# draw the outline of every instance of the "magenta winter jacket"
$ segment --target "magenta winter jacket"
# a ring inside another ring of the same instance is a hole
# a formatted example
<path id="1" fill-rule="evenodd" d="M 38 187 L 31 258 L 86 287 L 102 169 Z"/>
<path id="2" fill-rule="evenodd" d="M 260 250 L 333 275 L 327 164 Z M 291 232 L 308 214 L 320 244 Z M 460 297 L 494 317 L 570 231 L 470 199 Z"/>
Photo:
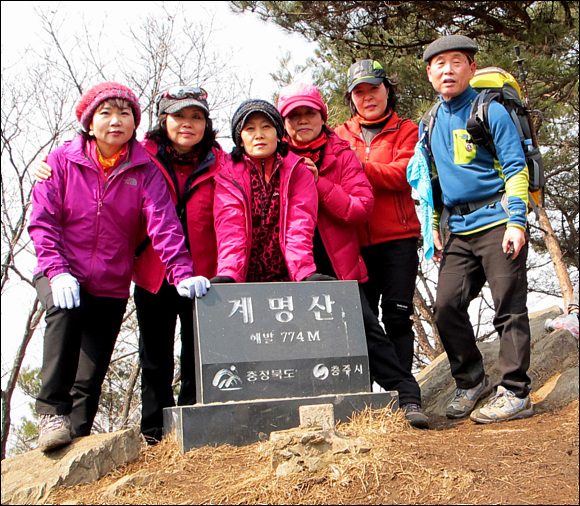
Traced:
<path id="1" fill-rule="evenodd" d="M 201 162 L 196 172 L 200 173 L 193 186 L 193 193 L 187 202 L 185 210 L 185 218 L 187 226 L 189 247 L 193 261 L 195 275 L 200 275 L 210 278 L 215 276 L 217 263 L 217 249 L 214 226 L 213 208 L 215 176 L 224 163 L 224 152 L 218 148 L 214 148 L 205 160 Z M 149 244 L 145 250 L 136 258 L 133 273 L 133 280 L 135 284 L 153 293 L 157 293 L 161 287 L 165 277 L 165 268 L 158 255 Z M 170 193 L 173 204 L 177 204 L 178 198 L 175 186 L 169 173 L 158 155 L 158 145 L 151 140 L 145 140 L 143 144 L 152 161 L 156 164 L 163 175 Z"/>
<path id="2" fill-rule="evenodd" d="M 355 153 L 348 142 L 341 140 L 335 133 L 329 133 L 327 142 L 324 148 L 317 186 L 319 198 L 318 225 L 319 232 L 335 273 L 340 280 L 356 280 L 363 283 L 368 280 L 367 269 L 361 256 L 356 226 L 366 223 L 371 215 L 374 203 L 374 198 L 372 188 Z"/>
<path id="3" fill-rule="evenodd" d="M 218 276 L 230 276 L 237 282 L 245 282 L 249 266 L 249 256 L 252 244 L 251 203 L 251 185 L 249 168 L 247 164 L 251 163 L 246 157 L 239 163 L 234 163 L 228 154 L 223 169 L 216 179 L 214 209 L 215 223 L 218 246 Z M 314 233 L 317 217 L 318 199 L 313 175 L 297 155 L 290 153 L 284 158 L 278 157 L 275 163 L 280 165 L 280 188 L 281 210 L 280 243 L 292 281 L 301 281 L 316 271 L 312 250 Z"/>
<path id="4" fill-rule="evenodd" d="M 98 169 L 84 153 L 84 139 L 79 135 L 49 155 L 47 162 L 53 169 L 52 178 L 36 185 L 33 190 L 33 207 L 28 230 L 35 246 L 38 262 L 35 274 L 43 273 L 50 279 L 61 273 L 71 273 L 79 282 L 82 289 L 95 296 L 128 298 L 137 239 L 143 215 L 147 223 L 147 233 L 152 239 L 153 246 L 168 267 L 168 280 L 174 285 L 193 275 L 191 258 L 185 246 L 183 231 L 163 177 L 138 141 L 131 141 L 129 159 L 113 172 L 104 186 Z"/>

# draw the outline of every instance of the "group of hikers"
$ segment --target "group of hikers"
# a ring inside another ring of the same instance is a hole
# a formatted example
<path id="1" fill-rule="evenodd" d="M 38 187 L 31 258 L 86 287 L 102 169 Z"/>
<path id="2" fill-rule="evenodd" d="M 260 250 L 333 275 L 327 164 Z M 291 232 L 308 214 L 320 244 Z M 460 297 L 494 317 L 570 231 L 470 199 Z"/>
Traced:
<path id="1" fill-rule="evenodd" d="M 178 316 L 181 330 L 179 406 L 196 404 L 192 298 L 203 297 L 214 283 L 356 280 L 358 284 L 372 381 L 398 394 L 399 406 L 412 427 L 427 429 L 430 423 L 421 406 L 421 390 L 413 374 L 414 340 L 411 317 L 419 262 L 418 249 L 422 231 L 406 170 L 413 155 L 422 156 L 439 181 L 441 205 L 434 209 L 433 258 L 440 266 L 434 316 L 457 387 L 445 413 L 450 418 L 469 417 L 480 424 L 532 416 L 534 411 L 529 395 L 530 331 L 526 299 L 528 169 L 516 127 L 503 105 L 490 103 L 489 121 L 496 152 L 474 145 L 465 127 L 476 92 L 470 85 L 476 69 L 477 44 L 467 36 L 453 35 L 437 39 L 424 50 L 427 77 L 441 98 L 427 150 L 423 141 L 424 126 L 397 116 L 397 83 L 376 60 L 364 59 L 350 65 L 344 99 L 353 117 L 332 129 L 327 124 L 328 112 L 317 86 L 297 82 L 280 89 L 276 106 L 265 100 L 244 100 L 231 120 L 232 153 L 226 154 L 217 142 L 205 89 L 178 84 L 161 92 L 155 101 L 157 122 L 141 142 L 135 140 L 142 109 L 134 93 L 121 83 L 103 82 L 84 92 L 75 110 L 82 131 L 37 164 L 29 231 L 39 260 L 33 281 L 46 313 L 41 389 L 35 404 L 40 420 L 38 445 L 42 451 L 53 450 L 91 432 L 102 387 L 125 312 L 132 280 L 139 328 L 142 400 L 141 432 L 152 445 L 163 437 L 163 409 L 174 405 L 174 340 Z M 499 336 L 499 378 L 492 383 L 485 371 L 467 309 L 487 280 L 495 306 L 494 324 Z M 443 215 L 450 235 L 445 244 L 439 228 Z"/>

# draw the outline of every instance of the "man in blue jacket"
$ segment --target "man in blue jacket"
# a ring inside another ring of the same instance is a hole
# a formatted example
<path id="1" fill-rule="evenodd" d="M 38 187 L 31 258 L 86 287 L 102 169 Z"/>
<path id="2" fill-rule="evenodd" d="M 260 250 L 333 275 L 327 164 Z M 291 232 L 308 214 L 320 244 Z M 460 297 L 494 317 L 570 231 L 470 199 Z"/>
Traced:
<path id="1" fill-rule="evenodd" d="M 534 411 L 529 396 L 530 328 L 526 303 L 527 293 L 526 262 L 528 251 L 527 231 L 528 171 L 517 131 L 505 108 L 494 100 L 489 106 L 489 123 L 497 153 L 497 160 L 483 147 L 475 145 L 466 129 L 472 102 L 478 94 L 469 84 L 476 70 L 474 58 L 478 48 L 472 39 L 460 35 L 440 37 L 427 47 L 422 58 L 427 62 L 427 75 L 435 90 L 440 93 L 440 103 L 430 138 L 431 155 L 441 187 L 443 207 L 435 216 L 435 227 L 442 220 L 449 226 L 450 236 L 444 250 L 439 229 L 434 230 L 435 260 L 441 263 L 435 308 L 435 321 L 448 357 L 457 388 L 445 414 L 450 418 L 461 418 L 467 416 L 478 423 L 490 423 L 532 416 Z M 480 409 L 474 410 L 477 402 L 492 391 L 475 338 L 468 312 L 469 303 L 478 295 L 487 279 L 495 305 L 494 325 L 500 338 L 499 367 L 501 376 L 495 394 Z"/>

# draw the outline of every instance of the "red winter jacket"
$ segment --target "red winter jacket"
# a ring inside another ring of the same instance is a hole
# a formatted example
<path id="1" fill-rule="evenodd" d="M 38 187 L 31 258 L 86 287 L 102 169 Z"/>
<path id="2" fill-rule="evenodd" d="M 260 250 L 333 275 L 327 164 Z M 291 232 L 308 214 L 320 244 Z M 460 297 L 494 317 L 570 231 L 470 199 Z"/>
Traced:
<path id="1" fill-rule="evenodd" d="M 249 160 L 245 155 L 241 162 L 235 164 L 227 154 L 223 169 L 216 177 L 216 184 L 214 206 L 215 224 L 218 247 L 218 263 L 217 276 L 230 276 L 237 282 L 245 282 L 249 266 L 249 256 L 252 244 L 251 201 L 251 186 Z M 318 205 L 318 199 L 313 175 L 297 155 L 290 153 L 282 159 L 279 155 L 274 164 L 280 164 L 280 244 L 292 281 L 301 281 L 316 271 L 312 250 Z"/>
<path id="2" fill-rule="evenodd" d="M 363 283 L 368 280 L 367 269 L 361 256 L 357 233 L 357 226 L 361 226 L 368 221 L 372 211 L 374 202 L 372 188 L 362 169 L 361 165 L 348 142 L 341 140 L 336 134 L 331 133 L 325 146 L 317 184 L 319 199 L 318 221 L 317 225 L 325 248 L 335 273 L 340 280 L 356 280 Z"/>
<path id="3" fill-rule="evenodd" d="M 351 144 L 356 150 L 365 172 L 373 188 L 375 199 L 374 210 L 368 223 L 359 226 L 358 233 L 361 246 L 367 246 L 393 240 L 420 236 L 420 223 L 417 217 L 414 202 L 411 196 L 411 188 L 407 181 L 406 168 L 418 139 L 418 128 L 412 121 L 402 119 L 393 113 L 380 133 L 376 135 L 368 147 L 363 138 L 359 120 L 356 116 L 334 129 L 337 135 Z"/>
<path id="4" fill-rule="evenodd" d="M 168 281 L 175 286 L 182 280 L 193 276 L 191 258 L 185 246 L 183 231 L 161 174 L 138 141 L 131 141 L 129 159 L 113 172 L 104 185 L 101 178 L 100 171 L 85 154 L 83 138 L 79 135 L 50 154 L 47 161 L 53 170 L 51 178 L 35 185 L 33 191 L 33 208 L 28 230 L 35 246 L 38 262 L 35 274 L 43 273 L 50 279 L 61 273 L 70 273 L 79 281 L 81 288 L 94 296 L 120 298 L 128 298 L 135 251 L 137 246 L 143 218 L 145 218 L 147 232 L 157 253 L 168 268 Z"/>
<path id="5" fill-rule="evenodd" d="M 187 202 L 185 211 L 186 217 L 188 242 L 192 258 L 195 275 L 200 275 L 210 278 L 215 275 L 217 263 L 217 248 L 215 235 L 213 211 L 213 203 L 215 183 L 214 178 L 221 168 L 224 160 L 224 154 L 221 149 L 213 148 L 206 158 L 201 162 L 196 171 L 200 173 L 194 183 L 195 191 Z M 166 275 L 165 268 L 150 243 L 145 250 L 137 256 L 134 266 L 133 277 L 135 284 L 153 293 L 158 292 Z M 143 145 L 149 156 L 163 175 L 174 205 L 177 205 L 177 193 L 173 181 L 158 152 L 159 146 L 151 140 L 145 139 Z"/>

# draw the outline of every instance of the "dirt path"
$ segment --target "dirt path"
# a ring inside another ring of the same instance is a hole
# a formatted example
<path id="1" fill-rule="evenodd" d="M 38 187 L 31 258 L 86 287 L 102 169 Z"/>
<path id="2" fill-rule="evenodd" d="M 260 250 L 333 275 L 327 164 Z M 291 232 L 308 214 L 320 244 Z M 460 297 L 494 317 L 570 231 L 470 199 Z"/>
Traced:
<path id="1" fill-rule="evenodd" d="M 279 477 L 272 472 L 270 462 L 272 448 L 268 441 L 241 448 L 223 446 L 216 448 L 206 447 L 181 455 L 174 444 L 165 441 L 156 447 L 144 449 L 139 461 L 92 484 L 61 490 L 50 497 L 51 504 L 376 504 L 579 504 L 579 472 L 578 399 L 562 410 L 540 414 L 528 419 L 492 425 L 476 425 L 468 420 L 452 421 L 442 418 L 432 419 L 432 429 L 428 431 L 412 430 L 401 418 L 385 412 L 369 413 L 337 428 L 341 433 L 366 439 L 372 450 L 364 455 L 348 455 L 324 470 Z M 115 496 L 106 495 L 107 487 L 123 477 L 139 472 L 145 477 L 146 485 L 125 488 Z"/>

